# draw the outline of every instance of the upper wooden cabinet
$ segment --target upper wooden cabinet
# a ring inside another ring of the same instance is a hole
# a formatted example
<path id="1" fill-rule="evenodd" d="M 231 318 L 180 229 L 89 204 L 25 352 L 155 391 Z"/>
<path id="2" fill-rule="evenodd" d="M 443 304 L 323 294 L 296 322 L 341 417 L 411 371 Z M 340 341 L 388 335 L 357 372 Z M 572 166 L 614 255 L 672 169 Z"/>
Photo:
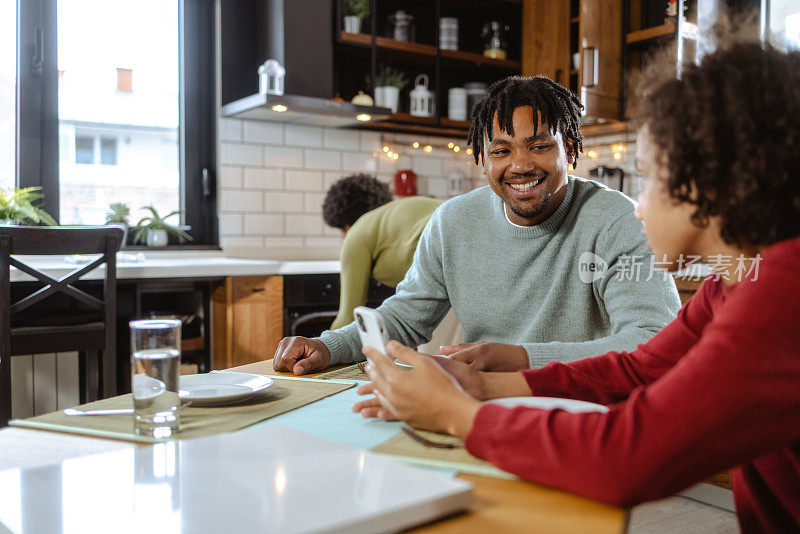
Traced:
<path id="1" fill-rule="evenodd" d="M 546 75 L 579 95 L 584 107 L 584 116 L 587 123 L 621 120 L 622 116 L 623 73 L 622 69 L 623 51 L 623 0 L 577 0 L 553 2 L 546 0 L 525 0 L 523 8 L 524 23 L 522 59 L 522 70 L 524 75 Z M 572 59 L 578 53 L 578 62 Z"/>

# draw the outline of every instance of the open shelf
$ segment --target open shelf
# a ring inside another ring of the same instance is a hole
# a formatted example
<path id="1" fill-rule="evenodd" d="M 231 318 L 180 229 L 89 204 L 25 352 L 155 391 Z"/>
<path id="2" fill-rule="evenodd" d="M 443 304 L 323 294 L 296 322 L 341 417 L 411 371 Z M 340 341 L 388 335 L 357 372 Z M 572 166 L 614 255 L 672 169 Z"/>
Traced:
<path id="1" fill-rule="evenodd" d="M 436 56 L 436 47 L 413 42 L 400 41 L 380 36 L 375 36 L 375 43 L 378 49 L 391 50 L 404 52 L 426 56 Z"/>
<path id="2" fill-rule="evenodd" d="M 358 34 L 342 31 L 340 35 L 340 40 L 344 42 L 370 46 L 372 43 L 372 37 L 370 34 L 356 33 Z"/>
<path id="3" fill-rule="evenodd" d="M 670 22 L 664 24 L 643 29 L 631 32 L 626 35 L 626 44 L 631 45 L 638 44 L 647 41 L 664 37 L 675 35 L 675 23 Z"/>
<path id="4" fill-rule="evenodd" d="M 513 60 L 503 59 L 497 59 L 470 52 L 455 50 L 441 49 L 440 53 L 442 57 L 473 63 L 479 65 L 483 65 L 497 67 L 510 70 L 521 70 L 521 62 Z"/>

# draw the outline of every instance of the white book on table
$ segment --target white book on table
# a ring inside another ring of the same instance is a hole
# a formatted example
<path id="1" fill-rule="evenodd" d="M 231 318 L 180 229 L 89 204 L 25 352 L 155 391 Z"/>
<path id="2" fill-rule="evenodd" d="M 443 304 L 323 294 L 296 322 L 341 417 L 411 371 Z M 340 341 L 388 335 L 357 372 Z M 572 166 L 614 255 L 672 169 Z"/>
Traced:
<path id="1" fill-rule="evenodd" d="M 278 425 L 259 425 L 239 431 L 189 440 L 178 440 L 67 459 L 51 465 L 0 471 L 0 531 L 34 533 L 83 532 L 126 532 L 149 533 L 173 532 L 204 533 L 277 532 L 284 533 L 319 532 L 389 532 L 398 531 L 464 510 L 472 500 L 471 484 L 445 475 L 401 464 L 388 457 L 372 454 Z"/>

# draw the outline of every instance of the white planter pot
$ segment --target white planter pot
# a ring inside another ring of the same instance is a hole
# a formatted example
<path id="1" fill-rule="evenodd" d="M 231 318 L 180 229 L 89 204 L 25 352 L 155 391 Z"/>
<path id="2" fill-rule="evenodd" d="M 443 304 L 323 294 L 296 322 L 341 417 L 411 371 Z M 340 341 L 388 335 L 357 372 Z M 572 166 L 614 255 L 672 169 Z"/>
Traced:
<path id="1" fill-rule="evenodd" d="M 350 33 L 361 33 L 361 18 L 357 16 L 343 16 L 344 27 L 344 31 Z"/>
<path id="2" fill-rule="evenodd" d="M 392 109 L 392 113 L 396 113 L 398 109 L 399 96 L 400 92 L 399 88 L 388 86 L 377 86 L 375 89 L 375 105 L 379 107 L 384 107 Z"/>
<path id="3" fill-rule="evenodd" d="M 127 224 L 121 223 L 107 223 L 107 226 L 117 227 L 123 230 L 123 235 L 121 245 L 122 248 L 126 247 L 127 243 L 127 239 L 129 228 Z"/>
<path id="4" fill-rule="evenodd" d="M 168 235 L 167 231 L 162 229 L 156 230 L 148 230 L 146 236 L 146 242 L 147 246 L 154 247 L 160 247 L 167 246 L 168 242 Z"/>

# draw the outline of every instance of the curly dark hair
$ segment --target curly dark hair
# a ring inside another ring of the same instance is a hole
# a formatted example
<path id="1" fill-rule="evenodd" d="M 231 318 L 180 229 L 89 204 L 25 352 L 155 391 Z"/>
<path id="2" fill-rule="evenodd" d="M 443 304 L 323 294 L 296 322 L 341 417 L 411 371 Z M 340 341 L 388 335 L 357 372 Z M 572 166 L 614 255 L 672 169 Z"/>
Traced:
<path id="1" fill-rule="evenodd" d="M 330 187 L 323 204 L 323 218 L 327 225 L 344 230 L 346 226 L 351 226 L 362 215 L 392 200 L 392 195 L 388 186 L 372 176 L 364 174 L 357 174 L 340 179 Z"/>
<path id="2" fill-rule="evenodd" d="M 528 77 L 512 76 L 490 84 L 486 94 L 471 110 L 471 124 L 467 142 L 472 148 L 476 164 L 480 164 L 485 134 L 491 142 L 493 135 L 493 118 L 496 112 L 499 125 L 502 130 L 514 135 L 512 122 L 514 110 L 519 107 L 530 106 L 543 122 L 548 125 L 552 134 L 560 132 L 564 141 L 571 140 L 573 144 L 575 163 L 583 147 L 583 137 L 579 127 L 583 107 L 577 96 L 567 89 L 543 76 Z M 539 124 L 534 121 L 534 136 Z"/>
<path id="3" fill-rule="evenodd" d="M 679 79 L 663 63 L 671 58 L 665 54 L 646 69 L 637 92 L 641 96 L 635 111 L 639 124 L 647 127 L 659 157 L 666 167 L 667 191 L 672 198 L 696 206 L 691 222 L 700 227 L 708 226 L 709 217 L 719 217 L 723 241 L 738 246 L 765 246 L 800 235 L 800 116 L 800 51 L 783 52 L 770 45 L 740 35 L 717 43 L 716 51 L 705 56 L 699 65 L 685 65 Z"/>

